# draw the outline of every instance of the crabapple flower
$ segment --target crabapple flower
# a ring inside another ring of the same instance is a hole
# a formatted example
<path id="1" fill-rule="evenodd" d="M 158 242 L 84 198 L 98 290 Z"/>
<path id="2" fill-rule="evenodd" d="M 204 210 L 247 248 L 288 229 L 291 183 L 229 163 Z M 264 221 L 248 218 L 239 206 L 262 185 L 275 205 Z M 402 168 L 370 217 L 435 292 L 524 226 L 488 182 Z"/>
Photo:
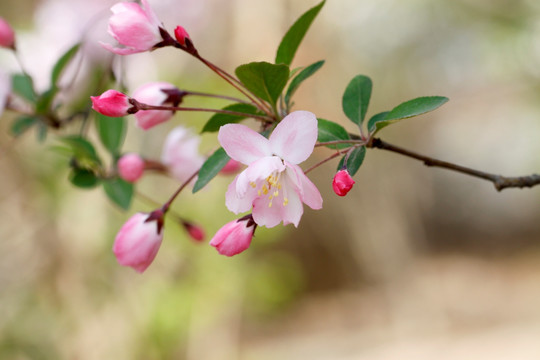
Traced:
<path id="1" fill-rule="evenodd" d="M 120 44 L 126 46 L 123 48 L 116 48 L 109 44 L 101 43 L 104 48 L 119 55 L 127 55 L 152 50 L 155 45 L 163 41 L 160 31 L 161 23 L 149 5 L 147 0 L 142 0 L 142 8 L 139 4 L 132 2 L 120 2 L 111 7 L 113 14 L 109 20 L 108 31 Z"/>
<path id="2" fill-rule="evenodd" d="M 210 245 L 215 247 L 219 253 L 230 257 L 240 253 L 249 248 L 257 225 L 253 220 L 253 218 L 249 215 L 247 217 L 232 221 L 226 224 L 220 229 L 217 232 L 211 240 Z"/>
<path id="3" fill-rule="evenodd" d="M 120 157 L 117 163 L 118 171 L 120 177 L 125 181 L 133 183 L 139 180 L 142 176 L 144 171 L 145 165 L 145 161 L 137 154 L 133 153 L 129 153 Z"/>
<path id="4" fill-rule="evenodd" d="M 155 212 L 150 214 L 146 213 L 136 213 L 123 225 L 116 236 L 113 247 L 113 251 L 120 265 L 131 267 L 140 273 L 144 272 L 153 261 L 158 251 L 163 239 L 162 225 L 163 219 L 163 214 L 158 214 L 157 218 L 154 217 Z"/>
<path id="5" fill-rule="evenodd" d="M 10 48 L 13 49 L 15 44 L 15 35 L 13 30 L 9 23 L 2 18 L 0 16 L 0 47 Z"/>
<path id="6" fill-rule="evenodd" d="M 111 117 L 120 117 L 130 114 L 129 110 L 133 107 L 129 101 L 129 97 L 122 93 L 112 89 L 106 91 L 99 96 L 91 96 L 92 106 L 93 109 L 103 115 Z"/>
<path id="7" fill-rule="evenodd" d="M 150 82 L 138 87 L 133 93 L 132 97 L 139 102 L 149 105 L 160 106 L 166 102 L 169 96 L 161 90 L 178 90 L 175 86 L 167 82 Z M 140 110 L 135 114 L 136 120 L 136 124 L 142 129 L 147 130 L 152 127 L 167 121 L 174 115 L 174 111 L 164 110 Z"/>
<path id="8" fill-rule="evenodd" d="M 186 230 L 191 238 L 196 241 L 199 242 L 203 240 L 205 236 L 205 232 L 204 231 L 201 227 L 188 222 L 184 222 L 183 225 Z"/>
<path id="9" fill-rule="evenodd" d="M 355 183 L 355 182 L 350 175 L 347 169 L 342 169 L 335 174 L 332 185 L 335 193 L 339 196 L 345 196 L 351 189 Z"/>
<path id="10" fill-rule="evenodd" d="M 205 160 L 198 150 L 200 142 L 200 137 L 194 134 L 188 129 L 182 126 L 178 126 L 169 133 L 164 143 L 161 159 L 162 163 L 167 166 L 172 176 L 181 182 L 185 182 L 201 167 Z"/>
<path id="11" fill-rule="evenodd" d="M 249 166 L 238 175 L 229 186 L 226 195 L 226 205 L 228 209 L 235 213 L 245 212 L 253 208 L 253 219 L 259 226 L 274 227 L 281 222 L 285 225 L 291 223 L 297 226 L 303 213 L 303 203 L 314 209 L 320 209 L 322 205 L 322 198 L 317 188 L 307 177 L 298 165 L 309 157 L 313 151 L 317 136 L 317 121 L 315 115 L 306 111 L 295 111 L 286 116 L 276 127 L 268 140 L 260 134 L 241 124 L 228 124 L 221 127 L 218 136 L 219 142 L 231 158 Z"/>
<path id="12" fill-rule="evenodd" d="M 187 45 L 186 44 L 186 39 L 189 40 L 190 40 L 189 34 L 187 32 L 182 26 L 177 26 L 174 31 L 174 34 L 177 41 L 183 46 Z"/>

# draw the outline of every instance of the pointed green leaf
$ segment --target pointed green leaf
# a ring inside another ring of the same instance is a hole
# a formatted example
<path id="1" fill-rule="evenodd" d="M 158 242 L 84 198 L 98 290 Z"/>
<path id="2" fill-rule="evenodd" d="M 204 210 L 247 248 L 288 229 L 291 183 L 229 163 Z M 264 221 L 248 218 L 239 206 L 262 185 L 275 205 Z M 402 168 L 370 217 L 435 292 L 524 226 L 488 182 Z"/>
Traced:
<path id="1" fill-rule="evenodd" d="M 322 60 L 310 65 L 301 71 L 291 82 L 286 93 L 285 98 L 285 104 L 289 104 L 290 100 L 294 93 L 303 81 L 313 75 L 316 71 L 322 67 L 325 61 Z"/>
<path id="2" fill-rule="evenodd" d="M 198 178 L 195 184 L 193 189 L 193 193 L 195 193 L 204 187 L 208 182 L 212 180 L 227 163 L 230 159 L 223 148 L 219 148 L 208 158 L 202 166 L 199 173 Z"/>
<path id="3" fill-rule="evenodd" d="M 325 3 L 325 1 L 322 1 L 316 6 L 310 9 L 306 12 L 292 25 L 283 38 L 278 48 L 275 61 L 276 65 L 282 63 L 290 65 L 300 44 L 312 23 Z"/>
<path id="4" fill-rule="evenodd" d="M 101 142 L 108 151 L 114 156 L 118 155 L 120 149 L 124 141 L 126 130 L 126 120 L 122 117 L 110 117 L 97 113 L 96 114 L 96 125 L 99 136 Z"/>
<path id="5" fill-rule="evenodd" d="M 14 92 L 18 95 L 34 104 L 37 98 L 33 86 L 33 82 L 32 78 L 24 74 L 14 74 L 12 77 L 12 87 Z"/>
<path id="6" fill-rule="evenodd" d="M 64 69 L 74 57 L 77 53 L 81 45 L 82 44 L 78 43 L 71 47 L 68 51 L 62 55 L 53 68 L 51 76 L 51 86 L 56 87 L 58 81 L 61 74 Z"/>
<path id="7" fill-rule="evenodd" d="M 334 122 L 323 119 L 318 119 L 318 142 L 324 142 L 344 140 L 349 140 L 350 138 L 348 132 L 340 125 Z M 350 147 L 352 144 L 336 144 L 332 145 L 327 145 L 327 147 L 336 149 Z"/>
<path id="8" fill-rule="evenodd" d="M 37 98 L 36 103 L 36 111 L 38 114 L 47 115 L 50 111 L 55 97 L 58 91 L 58 88 L 54 87 L 53 87 L 39 95 Z"/>
<path id="9" fill-rule="evenodd" d="M 19 117 L 11 124 L 10 131 L 12 135 L 16 137 L 21 135 L 33 126 L 39 121 L 39 118 L 32 116 L 28 116 L 24 115 L 24 116 Z"/>
<path id="10" fill-rule="evenodd" d="M 417 116 L 434 110 L 441 106 L 448 101 L 448 98 L 440 96 L 429 96 L 427 97 L 421 97 L 410 100 L 399 105 L 389 112 L 388 112 L 384 118 L 373 121 L 371 127 L 368 125 L 370 132 L 374 130 L 374 133 L 391 124 L 406 118 Z"/>
<path id="11" fill-rule="evenodd" d="M 93 171 L 85 169 L 72 169 L 69 177 L 69 181 L 75 186 L 81 188 L 88 189 L 93 188 L 99 184 L 99 178 L 95 175 Z"/>
<path id="12" fill-rule="evenodd" d="M 203 128 L 201 132 L 214 132 L 218 131 L 220 127 L 226 124 L 231 123 L 236 123 L 244 119 L 249 117 L 249 115 L 243 116 L 227 114 L 216 113 L 210 118 Z M 260 114 L 257 109 L 254 105 L 240 103 L 228 105 L 222 109 L 225 110 L 255 115 Z"/>
<path id="13" fill-rule="evenodd" d="M 351 80 L 344 93 L 342 100 L 342 107 L 345 114 L 350 120 L 360 126 L 364 120 L 368 107 L 372 90 L 372 82 L 369 77 L 362 75 L 358 75 Z"/>
<path id="14" fill-rule="evenodd" d="M 70 136 L 66 136 L 59 139 L 71 148 L 75 157 L 79 160 L 89 160 L 94 162 L 98 164 L 102 164 L 93 145 L 89 141 L 82 137 L 75 135 Z"/>
<path id="15" fill-rule="evenodd" d="M 103 187 L 105 192 L 109 199 L 123 209 L 128 210 L 131 204 L 132 199 L 134 190 L 133 184 L 127 182 L 119 178 L 109 179 L 103 182 Z"/>
<path id="16" fill-rule="evenodd" d="M 252 62 L 238 67 L 235 72 L 238 78 L 246 87 L 251 92 L 258 97 L 274 105 L 285 86 L 289 77 L 289 68 L 285 65 L 276 65 L 265 62 Z"/>
<path id="17" fill-rule="evenodd" d="M 360 147 L 356 148 L 352 151 L 347 159 L 347 169 L 350 175 L 353 176 L 357 173 L 365 158 L 366 150 L 365 145 Z M 347 155 L 345 155 L 341 160 L 337 168 L 338 171 L 342 169 Z"/>
<path id="18" fill-rule="evenodd" d="M 379 122 L 384 120 L 389 112 L 390 111 L 387 111 L 376 114 L 369 119 L 367 127 L 369 132 L 374 132 L 376 129 L 376 124 Z"/>

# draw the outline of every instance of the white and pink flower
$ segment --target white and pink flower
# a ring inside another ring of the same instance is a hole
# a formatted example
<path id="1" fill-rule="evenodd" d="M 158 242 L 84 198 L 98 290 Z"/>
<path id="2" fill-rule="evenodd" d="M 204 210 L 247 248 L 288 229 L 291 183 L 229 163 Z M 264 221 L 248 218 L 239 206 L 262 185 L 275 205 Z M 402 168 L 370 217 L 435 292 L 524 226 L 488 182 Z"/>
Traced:
<path id="1" fill-rule="evenodd" d="M 160 106 L 164 104 L 168 97 L 168 95 L 161 90 L 178 90 L 174 85 L 167 82 L 150 82 L 138 87 L 133 93 L 132 97 L 139 102 L 147 105 Z M 164 110 L 140 110 L 135 114 L 136 120 L 136 124 L 142 129 L 147 130 L 152 127 L 169 120 L 174 115 L 174 111 Z"/>
<path id="2" fill-rule="evenodd" d="M 218 136 L 218 140 L 230 157 L 248 166 L 243 172 L 239 174 L 229 186 L 226 195 L 226 205 L 233 213 L 239 213 L 247 211 L 253 208 L 253 217 L 256 224 L 268 227 L 274 227 L 281 222 L 285 225 L 292 223 L 297 227 L 303 213 L 303 203 L 314 209 L 322 209 L 322 198 L 317 188 L 307 177 L 298 165 L 309 157 L 313 151 L 317 138 L 317 120 L 314 114 L 306 111 L 295 111 L 284 118 L 276 127 L 268 140 L 260 134 L 241 124 L 228 124 L 221 127 Z"/>
<path id="3" fill-rule="evenodd" d="M 147 0 L 142 0 L 142 8 L 139 4 L 132 2 L 124 2 L 118 3 L 111 7 L 113 14 L 109 20 L 108 32 L 118 41 L 118 43 L 126 47 L 121 48 L 115 47 L 109 44 L 101 43 L 104 48 L 114 53 L 121 55 L 127 55 L 152 50 L 154 46 L 163 40 L 160 31 L 161 23 L 152 9 L 149 5 Z"/>
<path id="4" fill-rule="evenodd" d="M 182 126 L 178 126 L 169 133 L 164 143 L 161 159 L 162 163 L 167 166 L 172 176 L 182 182 L 186 181 L 204 164 L 205 158 L 199 152 L 200 137 L 191 132 L 190 130 Z"/>
<path id="5" fill-rule="evenodd" d="M 162 222 L 163 218 L 151 219 L 152 214 L 144 213 L 136 213 L 123 225 L 116 236 L 113 247 L 113 251 L 120 265 L 131 267 L 140 273 L 144 272 L 153 261 L 159 249 L 163 239 Z"/>

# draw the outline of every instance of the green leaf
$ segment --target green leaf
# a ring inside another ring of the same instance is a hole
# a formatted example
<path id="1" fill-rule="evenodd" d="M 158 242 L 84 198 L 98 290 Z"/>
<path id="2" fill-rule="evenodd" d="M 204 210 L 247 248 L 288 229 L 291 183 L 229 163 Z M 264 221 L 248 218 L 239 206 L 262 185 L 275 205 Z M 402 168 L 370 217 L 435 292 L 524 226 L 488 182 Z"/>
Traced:
<path id="1" fill-rule="evenodd" d="M 386 111 L 377 114 L 371 117 L 368 122 L 367 127 L 369 132 L 373 132 L 377 129 L 376 126 L 377 123 L 384 120 L 389 112 L 390 111 Z"/>
<path id="2" fill-rule="evenodd" d="M 11 124 L 10 131 L 12 135 L 16 137 L 21 135 L 37 123 L 40 120 L 37 117 L 24 115 L 24 116 L 19 117 Z"/>
<path id="3" fill-rule="evenodd" d="M 59 139 L 71 148 L 75 157 L 79 160 L 90 160 L 98 164 L 102 164 L 93 145 L 87 140 L 79 136 L 75 135 L 71 136 L 66 136 Z"/>
<path id="4" fill-rule="evenodd" d="M 51 76 L 51 87 L 56 87 L 60 76 L 65 68 L 77 53 L 81 45 L 82 44 L 78 43 L 71 47 L 68 51 L 62 55 L 53 68 Z"/>
<path id="5" fill-rule="evenodd" d="M 204 187 L 207 183 L 213 179 L 226 164 L 230 159 L 223 148 L 219 148 L 208 158 L 202 166 L 199 173 L 198 178 L 195 184 L 193 189 L 193 193 L 195 193 Z"/>
<path id="6" fill-rule="evenodd" d="M 240 81 L 245 85 L 248 90 L 258 97 L 274 105 L 285 86 L 289 77 L 289 67 L 285 65 L 276 65 L 266 62 L 254 62 L 238 66 L 235 72 Z"/>
<path id="7" fill-rule="evenodd" d="M 347 169 L 350 175 L 353 176 L 357 173 L 365 158 L 366 150 L 365 145 L 360 147 L 356 148 L 352 151 L 347 159 Z M 337 168 L 338 171 L 342 169 L 344 164 L 345 159 L 347 156 L 346 154 L 341 160 Z"/>
<path id="8" fill-rule="evenodd" d="M 343 140 L 349 140 L 350 138 L 348 132 L 340 125 L 334 122 L 323 119 L 318 119 L 318 142 L 325 142 Z M 327 147 L 336 149 L 350 147 L 352 144 L 336 144 L 332 145 L 327 145 Z"/>
<path id="9" fill-rule="evenodd" d="M 31 102 L 31 103 L 35 103 L 37 97 L 33 87 L 33 81 L 31 77 L 24 74 L 14 74 L 12 77 L 12 87 L 14 92 L 18 95 Z"/>
<path id="10" fill-rule="evenodd" d="M 315 18 L 325 3 L 325 1 L 322 1 L 316 6 L 310 9 L 306 12 L 292 25 L 283 38 L 278 48 L 275 61 L 276 65 L 282 63 L 287 65 L 291 64 L 297 50 L 307 31 Z"/>
<path id="11" fill-rule="evenodd" d="M 397 106 L 385 115 L 384 119 L 378 119 L 377 121 L 373 121 L 371 127 L 368 125 L 368 129 L 373 129 L 375 133 L 387 126 L 400 120 L 420 115 L 434 110 L 441 106 L 448 101 L 448 98 L 440 96 L 430 96 L 426 97 L 421 97 L 410 100 Z"/>
<path id="12" fill-rule="evenodd" d="M 37 123 L 37 133 L 36 135 L 38 142 L 43 143 L 47 137 L 48 129 L 47 125 L 41 121 Z"/>
<path id="13" fill-rule="evenodd" d="M 110 117 L 97 113 L 96 114 L 96 125 L 99 136 L 101 142 L 108 151 L 114 156 L 118 154 L 124 140 L 126 131 L 126 120 L 122 117 Z"/>
<path id="14" fill-rule="evenodd" d="M 76 187 L 88 189 L 93 188 L 98 185 L 100 181 L 98 177 L 94 173 L 93 171 L 85 169 L 72 169 L 72 170 L 69 176 L 69 181 Z"/>
<path id="15" fill-rule="evenodd" d="M 372 82 L 369 77 L 362 75 L 358 75 L 351 80 L 344 93 L 342 100 L 342 107 L 345 114 L 350 120 L 360 126 L 364 120 L 368 107 L 372 90 Z"/>
<path id="16" fill-rule="evenodd" d="M 295 92 L 302 82 L 314 74 L 317 70 L 321 68 L 325 61 L 322 60 L 310 65 L 301 71 L 291 82 L 286 93 L 285 98 L 285 104 L 289 104 L 291 98 Z"/>
<path id="17" fill-rule="evenodd" d="M 123 180 L 119 178 L 110 179 L 103 182 L 103 187 L 105 192 L 109 199 L 123 209 L 127 211 L 130 207 L 134 191 L 134 186 L 130 183 Z"/>
<path id="18" fill-rule="evenodd" d="M 36 112 L 39 114 L 47 115 L 51 109 L 51 107 L 58 90 L 56 87 L 53 87 L 39 95 L 37 98 L 36 103 Z"/>
<path id="19" fill-rule="evenodd" d="M 203 128 L 201 132 L 214 132 L 218 131 L 221 126 L 230 123 L 236 123 L 250 116 L 248 115 L 244 116 L 227 114 L 216 113 L 209 119 Z M 256 107 L 249 104 L 239 103 L 229 105 L 223 108 L 223 110 L 238 112 L 255 115 L 259 114 Z"/>

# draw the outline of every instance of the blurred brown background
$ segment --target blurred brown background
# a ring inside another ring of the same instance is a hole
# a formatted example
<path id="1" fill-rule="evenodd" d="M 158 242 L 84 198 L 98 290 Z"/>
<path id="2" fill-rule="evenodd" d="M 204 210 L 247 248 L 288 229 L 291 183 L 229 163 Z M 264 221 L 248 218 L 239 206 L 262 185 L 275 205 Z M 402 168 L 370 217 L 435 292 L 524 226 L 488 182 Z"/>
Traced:
<path id="1" fill-rule="evenodd" d="M 540 359 L 540 188 L 496 192 L 490 183 L 443 170 L 425 167 L 419 162 L 375 149 L 368 151 L 364 165 L 356 176 L 356 185 L 346 198 L 338 198 L 330 188 L 336 163 L 330 163 L 309 174 L 325 198 L 322 211 L 306 209 L 299 227 L 260 229 L 248 252 L 230 259 L 219 256 L 211 246 L 192 243 L 172 220 L 167 226 L 164 242 L 155 262 L 143 276 L 117 264 L 110 250 L 115 233 L 128 216 L 110 204 L 100 189 L 85 191 L 74 189 L 68 184 L 65 160 L 50 150 L 54 139 L 38 145 L 32 132 L 15 140 L 7 133 L 14 114 L 5 112 L 0 122 L 0 359 L 372 359 Z M 540 169 L 540 2 L 534 1 L 329 0 L 315 21 L 292 65 L 301 67 L 326 58 L 326 65 L 297 92 L 296 107 L 353 128 L 341 111 L 341 95 L 352 76 L 365 73 L 375 82 L 369 114 L 388 110 L 399 103 L 422 95 L 444 95 L 451 101 L 438 111 L 394 125 L 380 133 L 383 139 L 409 149 L 463 165 L 503 175 L 527 175 Z M 204 56 L 228 70 L 248 61 L 272 61 L 282 35 L 298 16 L 317 2 L 284 0 L 149 0 L 168 30 L 183 24 Z M 94 42 L 111 40 L 105 32 L 111 1 L 54 0 L 32 1 L 7 1 L 0 3 L 0 15 L 15 26 L 22 60 L 41 88 L 45 88 L 54 59 L 82 36 L 88 39 L 87 56 L 98 59 L 110 56 Z M 195 91 L 235 93 L 190 58 L 169 48 L 149 54 L 138 54 L 118 61 L 130 89 L 146 81 L 165 80 Z M 210 237 L 223 223 L 236 217 L 224 207 L 223 192 L 231 178 L 221 178 L 195 197 L 186 192 L 175 206 L 176 211 L 202 224 Z M 158 157 L 166 131 L 181 122 L 200 130 L 207 115 L 179 114 L 173 122 L 146 134 L 131 126 L 124 149 Z M 162 202 L 177 186 L 172 180 L 148 175 L 140 185 L 140 191 Z M 0 51 L 0 64 L 5 72 L 19 71 L 11 53 Z M 203 151 L 210 151 L 216 143 L 214 135 L 203 135 Z M 332 152 L 318 149 L 306 167 Z M 147 203 L 135 201 L 132 211 L 149 210 Z M 192 99 L 189 105 L 220 106 Z"/>

